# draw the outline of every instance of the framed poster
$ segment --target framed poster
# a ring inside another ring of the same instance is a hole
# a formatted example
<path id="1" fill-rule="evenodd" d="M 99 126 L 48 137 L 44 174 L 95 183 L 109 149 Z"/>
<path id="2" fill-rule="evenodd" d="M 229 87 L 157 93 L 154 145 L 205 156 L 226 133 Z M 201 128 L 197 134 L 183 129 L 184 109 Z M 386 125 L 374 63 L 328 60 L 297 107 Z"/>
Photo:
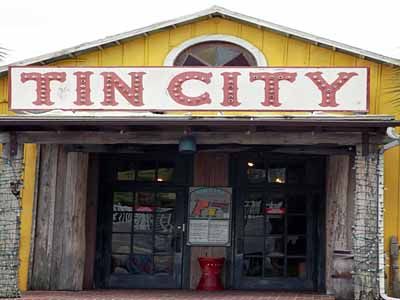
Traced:
<path id="1" fill-rule="evenodd" d="M 232 189 L 224 187 L 190 187 L 189 194 L 188 233 L 187 245 L 216 246 L 230 246 L 231 238 L 230 230 L 231 224 Z"/>

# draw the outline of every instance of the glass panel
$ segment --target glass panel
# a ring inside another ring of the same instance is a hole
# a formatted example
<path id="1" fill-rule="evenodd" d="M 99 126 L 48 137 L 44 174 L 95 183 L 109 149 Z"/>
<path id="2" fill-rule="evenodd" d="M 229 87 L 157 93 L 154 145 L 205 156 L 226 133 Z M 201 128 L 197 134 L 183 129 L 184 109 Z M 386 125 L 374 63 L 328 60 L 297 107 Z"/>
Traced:
<path id="1" fill-rule="evenodd" d="M 158 168 L 157 177 L 157 181 L 160 182 L 169 182 L 173 180 L 174 174 L 175 163 L 174 162 L 164 161 L 159 161 Z"/>
<path id="2" fill-rule="evenodd" d="M 112 234 L 112 252 L 115 253 L 130 253 L 131 234 Z"/>
<path id="3" fill-rule="evenodd" d="M 153 242 L 152 237 L 151 235 L 139 234 L 134 234 L 133 241 L 133 251 L 134 253 L 138 253 L 151 254 L 153 251 Z"/>
<path id="4" fill-rule="evenodd" d="M 244 253 L 248 255 L 263 255 L 264 247 L 264 238 L 245 238 L 244 241 Z"/>
<path id="5" fill-rule="evenodd" d="M 173 273 L 173 256 L 154 256 L 154 271 L 156 275 L 168 275 Z"/>
<path id="6" fill-rule="evenodd" d="M 278 167 L 271 167 L 269 168 L 268 169 L 268 182 L 271 183 L 275 183 L 282 184 L 286 182 L 286 168 Z"/>
<path id="7" fill-rule="evenodd" d="M 287 263 L 287 276 L 290 277 L 297 277 L 303 279 L 307 278 L 306 277 L 306 259 L 304 258 L 288 258 Z"/>
<path id="8" fill-rule="evenodd" d="M 244 231 L 245 235 L 263 235 L 263 229 L 264 215 L 262 212 L 262 207 L 263 193 L 250 193 L 248 196 L 248 200 L 244 202 Z"/>
<path id="9" fill-rule="evenodd" d="M 243 260 L 243 275 L 246 276 L 255 276 L 260 277 L 262 276 L 263 258 L 261 257 L 247 257 L 245 256 Z"/>
<path id="10" fill-rule="evenodd" d="M 306 237 L 302 236 L 288 236 L 287 241 L 287 254 L 290 255 L 306 255 L 306 247 L 307 249 Z"/>
<path id="11" fill-rule="evenodd" d="M 134 215 L 134 231 L 152 231 L 153 227 L 153 219 L 154 217 L 152 213 L 137 213 L 137 211 Z"/>
<path id="12" fill-rule="evenodd" d="M 132 255 L 127 265 L 129 273 L 134 274 L 151 274 L 152 272 L 153 264 L 152 260 L 152 256 L 148 255 Z"/>
<path id="13" fill-rule="evenodd" d="M 134 195 L 133 192 L 114 192 L 113 195 L 113 210 L 116 211 L 132 211 L 133 199 Z"/>
<path id="14" fill-rule="evenodd" d="M 159 207 L 159 202 L 156 200 L 155 193 L 149 192 L 137 192 L 136 195 L 135 209 L 136 211 L 145 212 L 151 212 L 153 211 L 155 207 Z"/>
<path id="15" fill-rule="evenodd" d="M 288 230 L 288 234 L 306 234 L 306 225 L 307 225 L 305 216 L 288 216 L 287 218 Z"/>
<path id="16" fill-rule="evenodd" d="M 265 257 L 264 273 L 264 277 L 282 277 L 284 274 L 284 258 L 270 257 Z"/>
<path id="17" fill-rule="evenodd" d="M 293 195 L 288 195 L 287 200 L 288 212 L 297 213 L 305 213 L 306 209 L 306 195 L 304 194 L 291 194 Z"/>
<path id="18" fill-rule="evenodd" d="M 176 204 L 176 193 L 158 193 L 158 200 L 159 207 L 164 208 L 175 208 Z"/>
<path id="19" fill-rule="evenodd" d="M 265 213 L 269 215 L 273 215 L 277 214 L 280 215 L 285 213 L 285 200 L 286 196 L 284 193 L 278 192 L 274 192 L 268 195 L 267 196 L 267 197 L 265 205 Z"/>
<path id="20" fill-rule="evenodd" d="M 248 179 L 249 183 L 260 183 L 265 182 L 266 178 L 266 174 L 265 167 L 263 162 L 255 162 L 249 161 L 248 163 L 247 161 L 248 170 L 247 168 Z"/>
<path id="21" fill-rule="evenodd" d="M 113 224 L 112 231 L 115 232 L 131 232 L 132 228 L 132 219 L 133 215 L 131 212 L 115 211 L 114 210 L 113 217 Z"/>
<path id="22" fill-rule="evenodd" d="M 283 234 L 284 232 L 284 217 L 281 215 L 267 215 L 265 219 L 265 228 L 266 234 Z"/>
<path id="23" fill-rule="evenodd" d="M 288 183 L 293 184 L 298 184 L 303 182 L 305 177 L 305 171 L 303 167 L 299 166 L 290 166 L 288 170 Z"/>
<path id="24" fill-rule="evenodd" d="M 122 274 L 126 274 L 129 273 L 127 266 L 128 265 L 129 257 L 128 255 L 121 255 L 113 254 L 112 257 L 112 273 Z"/>
<path id="25" fill-rule="evenodd" d="M 265 240 L 265 254 L 269 256 L 284 256 L 284 245 L 283 238 L 279 237 L 267 237 Z"/>
<path id="26" fill-rule="evenodd" d="M 173 241 L 172 236 L 168 235 L 155 235 L 155 251 L 159 253 L 171 253 L 173 249 Z"/>
<path id="27" fill-rule="evenodd" d="M 120 161 L 119 164 L 120 164 L 117 168 L 117 180 L 120 181 L 134 181 L 135 179 L 135 168 L 132 162 Z"/>
<path id="28" fill-rule="evenodd" d="M 155 181 L 156 171 L 156 162 L 154 161 L 140 161 L 139 163 L 138 161 L 137 174 L 137 181 L 149 182 L 153 182 Z"/>
<path id="29" fill-rule="evenodd" d="M 172 233 L 174 228 L 174 222 L 175 224 L 174 217 L 174 211 L 173 209 L 165 208 L 161 208 L 157 209 L 158 212 L 155 217 L 156 217 L 155 230 L 158 232 L 168 233 Z"/>

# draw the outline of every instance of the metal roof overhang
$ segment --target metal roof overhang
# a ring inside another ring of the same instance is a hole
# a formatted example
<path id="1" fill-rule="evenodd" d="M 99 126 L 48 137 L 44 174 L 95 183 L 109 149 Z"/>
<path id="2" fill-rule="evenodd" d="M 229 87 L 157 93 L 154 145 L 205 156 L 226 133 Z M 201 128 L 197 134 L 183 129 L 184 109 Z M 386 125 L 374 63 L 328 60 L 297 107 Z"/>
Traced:
<path id="1" fill-rule="evenodd" d="M 288 116 L 230 117 L 226 116 L 222 117 L 172 116 L 154 114 L 150 116 L 35 116 L 28 115 L 12 116 L 0 116 L 0 131 L 4 132 L 11 131 L 57 131 L 61 130 L 78 131 L 112 131 L 123 130 L 140 131 L 153 130 L 168 131 L 181 130 L 185 128 L 189 128 L 193 131 L 242 131 L 246 130 L 257 131 L 332 131 L 367 132 L 365 131 L 379 132 L 383 132 L 389 127 L 395 127 L 400 126 L 400 120 L 395 120 L 392 116 L 380 115 L 334 116 Z"/>

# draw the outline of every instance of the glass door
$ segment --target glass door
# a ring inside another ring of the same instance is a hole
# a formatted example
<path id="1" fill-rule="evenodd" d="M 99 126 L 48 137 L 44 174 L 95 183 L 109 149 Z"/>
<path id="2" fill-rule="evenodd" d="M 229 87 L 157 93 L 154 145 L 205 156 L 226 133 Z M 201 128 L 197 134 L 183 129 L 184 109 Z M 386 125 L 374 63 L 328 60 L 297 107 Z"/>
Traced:
<path id="1" fill-rule="evenodd" d="M 315 170 L 310 170 L 304 160 L 261 156 L 255 159 L 250 157 L 240 161 L 243 178 L 238 185 L 236 224 L 235 267 L 235 278 L 234 283 L 236 288 L 285 289 L 297 289 L 310 290 L 315 289 L 317 283 L 316 272 L 317 261 L 315 256 L 318 251 L 318 244 L 317 225 L 319 212 L 318 207 L 322 202 L 321 178 L 315 178 L 316 181 L 310 182 L 310 177 Z"/>
<path id="2" fill-rule="evenodd" d="M 182 280 L 182 262 L 184 247 L 184 212 L 187 194 L 187 189 L 184 184 L 185 178 L 180 176 L 182 165 L 174 159 L 137 159 L 133 157 L 119 158 L 109 160 L 103 174 L 108 174 L 103 183 L 103 204 L 101 211 L 104 227 L 102 246 L 104 250 L 102 254 L 103 258 L 98 265 L 102 269 L 104 286 L 110 288 L 180 288 Z"/>

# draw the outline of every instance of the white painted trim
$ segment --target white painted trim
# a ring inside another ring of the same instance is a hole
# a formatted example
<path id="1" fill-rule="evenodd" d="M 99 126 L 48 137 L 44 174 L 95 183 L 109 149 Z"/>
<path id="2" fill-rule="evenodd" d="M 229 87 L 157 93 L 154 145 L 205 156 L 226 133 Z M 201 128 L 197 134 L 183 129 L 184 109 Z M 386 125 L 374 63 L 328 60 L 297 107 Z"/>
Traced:
<path id="1" fill-rule="evenodd" d="M 164 66 L 173 66 L 176 58 L 181 52 L 190 47 L 197 44 L 205 42 L 215 41 L 219 41 L 232 43 L 242 47 L 251 53 L 256 60 L 257 66 L 262 67 L 267 66 L 267 61 L 264 55 L 261 50 L 260 50 L 252 44 L 240 38 L 234 36 L 221 34 L 216 34 L 212 35 L 204 35 L 187 40 L 171 50 L 166 57 L 164 61 Z"/>

